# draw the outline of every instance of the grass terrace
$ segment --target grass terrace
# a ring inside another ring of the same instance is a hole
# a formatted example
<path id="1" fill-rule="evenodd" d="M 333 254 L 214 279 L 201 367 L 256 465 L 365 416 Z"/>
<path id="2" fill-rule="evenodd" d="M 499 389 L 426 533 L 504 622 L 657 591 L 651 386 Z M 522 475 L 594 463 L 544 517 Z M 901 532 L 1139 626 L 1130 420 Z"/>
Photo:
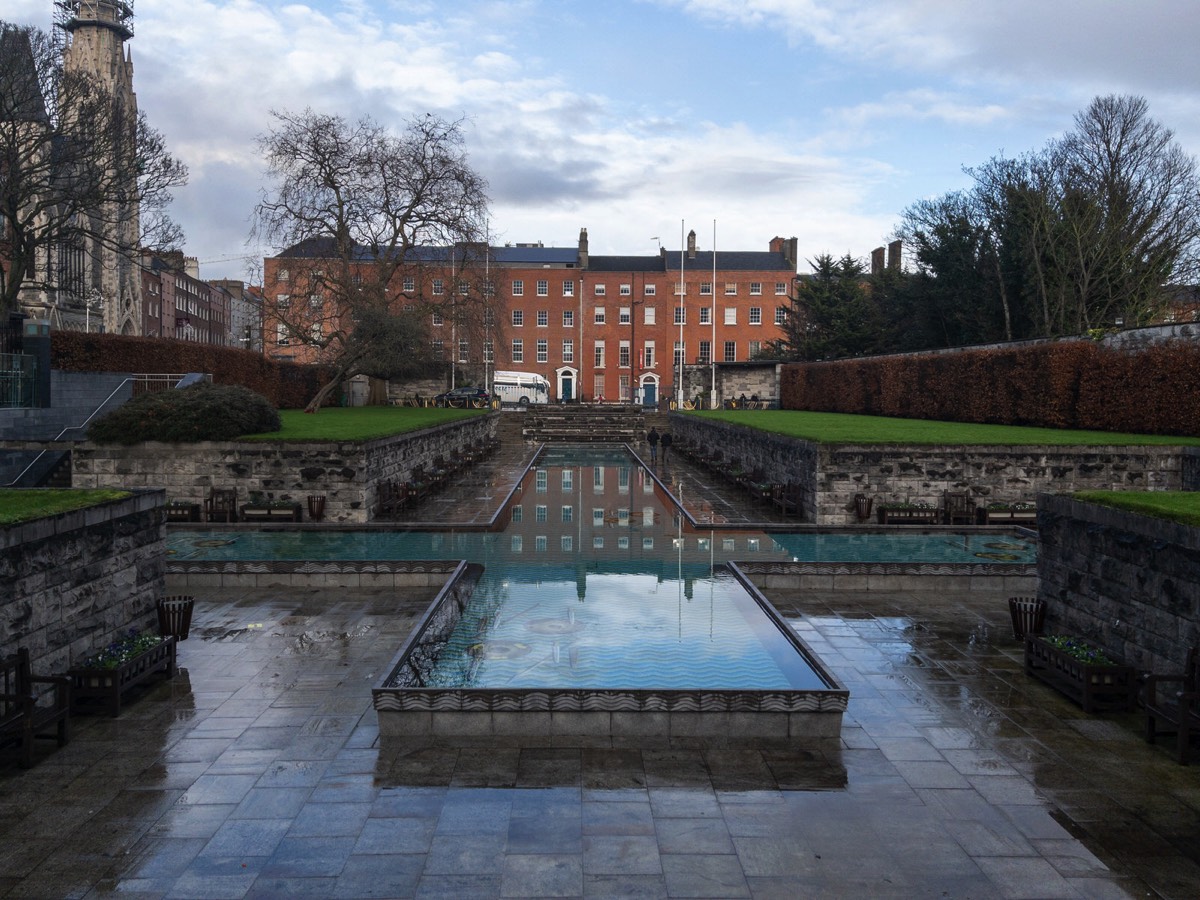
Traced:
<path id="1" fill-rule="evenodd" d="M 1192 526 L 1200 526 L 1200 492 L 1171 491 L 1167 492 L 1119 491 L 1081 491 L 1072 495 L 1074 499 Z"/>
<path id="2" fill-rule="evenodd" d="M 1137 434 L 895 418 L 807 411 L 777 410 L 714 410 L 687 413 L 702 418 L 735 424 L 823 444 L 840 444 L 1000 446 L 1079 446 L 1200 445 L 1200 438 L 1163 435 Z"/>
<path id="3" fill-rule="evenodd" d="M 131 492 L 118 490 L 34 489 L 0 489 L 0 526 L 9 526 L 28 521 L 60 514 L 113 501 L 125 499 L 131 496 Z"/>
<path id="4" fill-rule="evenodd" d="M 379 407 L 325 408 L 315 414 L 307 414 L 300 410 L 281 410 L 279 414 L 282 422 L 281 431 L 240 436 L 239 441 L 325 442 L 330 441 L 366 441 L 419 430 L 477 415 L 486 414 L 486 410 L 439 408 Z"/>

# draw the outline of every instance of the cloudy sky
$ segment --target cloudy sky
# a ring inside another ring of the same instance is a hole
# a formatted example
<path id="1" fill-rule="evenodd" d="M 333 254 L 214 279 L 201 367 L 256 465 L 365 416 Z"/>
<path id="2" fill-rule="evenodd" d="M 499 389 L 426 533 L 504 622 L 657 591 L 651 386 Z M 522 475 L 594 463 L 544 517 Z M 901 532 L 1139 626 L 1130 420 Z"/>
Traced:
<path id="1" fill-rule="evenodd" d="M 137 0 L 133 52 L 139 104 L 191 169 L 190 184 L 177 192 L 173 215 L 186 229 L 186 251 L 200 259 L 202 277 L 250 277 L 244 257 L 274 250 L 248 245 L 249 217 L 264 178 L 253 139 L 267 128 L 269 110 L 314 109 L 401 127 L 410 116 L 431 112 L 464 121 L 471 162 L 490 182 L 493 240 L 571 246 L 586 226 L 592 253 L 650 253 L 680 246 L 681 221 L 698 232 L 700 248 L 724 250 L 765 250 L 772 236 L 798 236 L 802 257 L 847 252 L 862 257 L 887 240 L 904 206 L 966 185 L 963 167 L 1037 148 L 1069 128 L 1074 114 L 1100 93 L 1140 93 L 1189 153 L 1200 154 L 1200 4 L 1197 0 L 599 0 L 316 0 L 289 3 L 248 0 Z M 52 0 L 5 0 L 3 18 L 49 28 Z"/>

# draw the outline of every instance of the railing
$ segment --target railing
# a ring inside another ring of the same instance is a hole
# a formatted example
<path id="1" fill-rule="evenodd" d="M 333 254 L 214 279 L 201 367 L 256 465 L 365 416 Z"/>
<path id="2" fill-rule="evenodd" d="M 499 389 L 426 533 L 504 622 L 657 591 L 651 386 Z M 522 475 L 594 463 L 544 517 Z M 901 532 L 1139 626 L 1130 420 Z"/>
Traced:
<path id="1" fill-rule="evenodd" d="M 60 441 L 68 432 L 85 428 L 126 385 L 132 385 L 132 396 L 174 388 L 185 376 L 181 374 L 136 374 L 123 379 L 81 424 L 64 427 L 52 441 Z M 47 450 L 41 451 L 21 472 L 14 480 L 3 486 L 14 486 L 20 483 L 27 473 L 37 466 L 46 454 L 55 451 Z M 206 381 L 211 381 L 212 375 L 206 374 L 201 377 Z"/>
<path id="2" fill-rule="evenodd" d="M 36 359 L 32 356 L 20 353 L 0 353 L 0 408 L 24 408 L 32 406 L 34 400 Z"/>

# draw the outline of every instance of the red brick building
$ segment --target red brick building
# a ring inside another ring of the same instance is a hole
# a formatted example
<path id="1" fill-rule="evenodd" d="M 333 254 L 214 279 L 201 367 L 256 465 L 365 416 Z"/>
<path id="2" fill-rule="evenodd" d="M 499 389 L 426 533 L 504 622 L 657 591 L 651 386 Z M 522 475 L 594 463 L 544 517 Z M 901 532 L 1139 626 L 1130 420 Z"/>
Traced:
<path id="1" fill-rule="evenodd" d="M 695 379 L 714 364 L 750 361 L 782 334 L 778 326 L 786 312 L 797 271 L 797 239 L 774 238 L 763 251 L 700 251 L 693 231 L 685 248 L 646 256 L 594 256 L 589 253 L 587 231 L 583 228 L 576 248 L 523 245 L 492 247 L 476 254 L 466 278 L 458 248 L 421 248 L 391 288 L 405 302 L 429 303 L 431 340 L 442 349 L 458 383 L 485 384 L 496 369 L 539 373 L 551 383 L 551 400 L 640 400 L 648 404 L 678 394 L 680 362 Z M 321 352 L 297 338 L 296 311 L 311 309 L 313 334 L 334 314 L 322 296 L 310 292 L 305 274 L 320 264 L 320 253 L 309 243 L 264 260 L 264 350 L 273 357 L 314 362 Z M 491 314 L 486 326 L 472 333 L 454 328 L 439 308 L 477 290 L 490 299 Z"/>

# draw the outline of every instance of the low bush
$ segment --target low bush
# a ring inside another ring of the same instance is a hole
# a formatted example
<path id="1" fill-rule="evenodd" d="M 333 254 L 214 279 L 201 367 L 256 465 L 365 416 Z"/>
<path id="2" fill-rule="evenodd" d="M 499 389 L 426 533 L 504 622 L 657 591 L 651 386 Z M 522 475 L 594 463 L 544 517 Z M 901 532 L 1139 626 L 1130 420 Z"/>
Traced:
<path id="1" fill-rule="evenodd" d="M 93 424 L 88 431 L 89 439 L 101 443 L 133 444 L 144 441 L 189 442 L 232 439 L 242 434 L 278 431 L 281 425 L 279 414 L 264 396 L 239 386 L 202 383 L 184 389 L 162 391 L 137 397 Z"/>

